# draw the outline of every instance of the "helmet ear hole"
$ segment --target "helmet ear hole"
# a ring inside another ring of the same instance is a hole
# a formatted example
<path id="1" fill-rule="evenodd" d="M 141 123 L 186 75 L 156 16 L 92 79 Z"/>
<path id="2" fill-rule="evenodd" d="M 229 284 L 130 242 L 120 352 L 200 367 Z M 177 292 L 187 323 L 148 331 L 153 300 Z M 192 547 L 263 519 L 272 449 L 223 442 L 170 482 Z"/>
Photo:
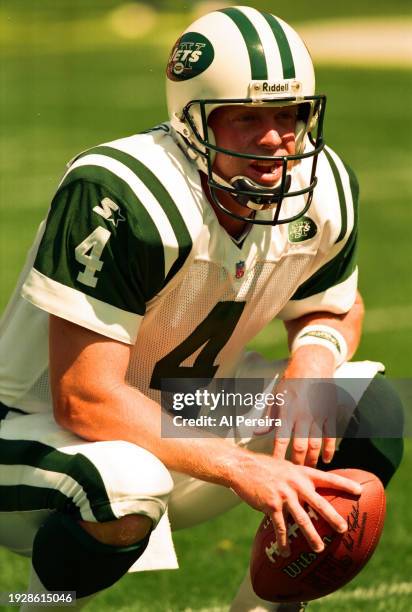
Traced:
<path id="1" fill-rule="evenodd" d="M 311 105 L 309 102 L 305 102 L 298 105 L 297 117 L 297 121 L 301 121 L 307 124 L 311 114 Z"/>

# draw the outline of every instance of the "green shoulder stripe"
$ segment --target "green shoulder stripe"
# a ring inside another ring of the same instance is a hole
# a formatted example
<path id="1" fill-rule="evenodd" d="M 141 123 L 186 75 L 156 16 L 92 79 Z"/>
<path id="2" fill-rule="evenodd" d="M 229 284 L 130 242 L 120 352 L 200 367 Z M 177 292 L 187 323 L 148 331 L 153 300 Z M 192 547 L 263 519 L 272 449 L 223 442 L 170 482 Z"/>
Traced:
<path id="1" fill-rule="evenodd" d="M 123 250 L 127 254 L 132 247 L 137 249 L 136 242 L 130 238 L 134 236 L 137 244 L 141 245 L 139 256 L 133 266 L 131 261 L 119 261 L 119 253 L 115 254 L 111 249 L 120 247 L 115 241 L 112 247 L 110 239 L 103 252 L 106 268 L 115 262 L 126 270 L 137 267 L 141 289 L 144 295 L 144 301 L 148 301 L 158 293 L 164 283 L 165 273 L 164 246 L 159 232 L 151 217 L 128 183 L 106 168 L 95 165 L 85 165 L 73 169 L 69 172 L 60 186 L 55 198 L 59 197 L 69 185 L 79 183 L 91 183 L 106 189 L 120 200 L 126 208 L 127 224 L 119 224 L 119 238 L 123 245 Z M 80 290 L 98 299 L 104 299 L 95 290 L 73 281 L 77 274 L 69 274 L 57 267 L 60 276 L 56 276 L 56 263 L 51 256 L 54 252 L 52 244 L 49 248 L 39 249 L 35 264 L 36 269 L 57 281 Z M 124 310 L 131 311 L 131 305 L 135 304 L 133 312 L 144 314 L 143 304 L 137 305 L 132 287 L 125 283 L 119 296 L 119 289 L 113 281 L 107 278 L 104 300 Z M 48 217 L 45 236 L 51 236 L 56 244 L 67 244 L 67 223 L 64 219 L 65 209 L 52 206 L 51 213 Z M 76 214 L 77 208 L 83 204 L 79 202 L 76 206 L 70 204 L 70 216 Z M 87 225 L 87 214 L 85 210 L 76 221 L 76 227 L 83 217 Z M 104 290 L 100 281 L 96 289 Z M 84 238 L 90 231 L 85 229 Z M 124 234 L 129 227 L 129 234 Z M 103 218 L 98 222 L 103 224 Z"/>
<path id="2" fill-rule="evenodd" d="M 341 229 L 335 243 L 339 242 L 346 235 L 347 227 L 347 204 L 345 196 L 342 182 L 339 171 L 329 151 L 325 148 L 324 150 L 325 154 L 331 168 L 334 178 L 338 194 L 341 216 Z"/>
<path id="3" fill-rule="evenodd" d="M 295 78 L 296 75 L 295 71 L 295 67 L 291 50 L 287 37 L 279 21 L 272 15 L 268 13 L 261 13 L 269 25 L 275 37 L 280 53 L 283 71 L 283 78 L 288 79 Z"/>
<path id="4" fill-rule="evenodd" d="M 183 265 L 187 258 L 192 248 L 192 240 L 186 224 L 179 209 L 171 196 L 164 186 L 151 170 L 139 160 L 129 154 L 109 146 L 98 146 L 81 154 L 77 159 L 92 154 L 104 155 L 117 161 L 123 164 L 141 180 L 161 206 L 168 219 L 173 230 L 178 244 L 178 256 L 171 268 L 165 280 L 165 285 L 172 278 Z"/>
<path id="5" fill-rule="evenodd" d="M 359 204 L 359 183 L 357 178 L 354 172 L 350 166 L 349 167 L 344 161 L 343 164 L 348 174 L 349 178 L 353 204 L 354 205 L 355 219 L 358 210 Z"/>
<path id="6" fill-rule="evenodd" d="M 220 12 L 224 13 L 235 23 L 243 37 L 249 56 L 251 71 L 251 80 L 268 80 L 268 73 L 266 59 L 261 39 L 254 25 L 243 12 L 236 8 L 225 8 L 220 10 Z"/>

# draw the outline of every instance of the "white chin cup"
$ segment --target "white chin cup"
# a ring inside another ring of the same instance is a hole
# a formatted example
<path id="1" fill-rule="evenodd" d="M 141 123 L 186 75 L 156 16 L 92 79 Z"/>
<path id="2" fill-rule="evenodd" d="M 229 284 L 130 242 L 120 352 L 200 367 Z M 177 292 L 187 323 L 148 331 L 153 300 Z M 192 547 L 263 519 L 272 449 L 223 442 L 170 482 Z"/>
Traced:
<path id="1" fill-rule="evenodd" d="M 260 184 L 248 177 L 241 175 L 233 177 L 230 181 L 231 186 L 234 186 L 237 181 L 240 180 L 248 185 L 252 190 L 263 193 L 267 193 L 268 191 L 272 191 L 280 186 L 282 181 L 282 177 L 280 177 L 277 182 L 269 187 L 266 187 Z"/>
<path id="2" fill-rule="evenodd" d="M 241 175 L 232 178 L 230 181 L 231 186 L 235 188 L 240 184 L 242 187 L 252 191 L 256 191 L 256 197 L 258 198 L 260 193 L 263 195 L 268 193 L 268 188 L 263 186 L 249 178 Z M 252 200 L 248 200 L 242 203 L 252 210 L 273 209 L 277 204 L 277 202 L 267 203 L 257 203 Z M 270 187 L 270 191 L 274 190 L 280 186 L 282 179 L 281 177 L 274 185 Z M 239 199 L 241 199 L 243 195 L 239 195 Z M 247 198 L 244 195 L 243 198 Z"/>

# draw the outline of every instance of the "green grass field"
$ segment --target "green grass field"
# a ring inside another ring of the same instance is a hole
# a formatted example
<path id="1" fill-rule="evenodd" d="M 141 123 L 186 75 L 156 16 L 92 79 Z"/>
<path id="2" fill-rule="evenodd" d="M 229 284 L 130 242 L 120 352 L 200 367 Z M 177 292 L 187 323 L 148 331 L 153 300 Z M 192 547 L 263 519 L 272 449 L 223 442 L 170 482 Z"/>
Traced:
<path id="1" fill-rule="evenodd" d="M 163 89 L 163 72 L 168 49 L 189 16 L 164 10 L 156 18 L 159 35 L 149 31 L 138 40 L 126 38 L 115 29 L 109 12 L 123 4 L 117 0 L 75 2 L 46 0 L 31 4 L 20 0 L 0 0 L 0 115 L 3 119 L 0 134 L 0 309 L 4 309 L 39 221 L 43 218 L 66 161 L 87 147 L 147 128 L 166 117 Z M 411 201 L 412 185 L 410 168 L 412 127 L 409 117 L 412 100 L 412 74 L 403 68 L 384 69 L 374 66 L 362 68 L 320 67 L 318 71 L 318 91 L 328 93 L 326 140 L 355 168 L 361 184 L 360 286 L 367 305 L 365 332 L 357 357 L 384 361 L 390 377 L 411 378 L 412 308 Z M 90 611 L 137 611 L 145 612 L 225 610 L 247 566 L 250 544 L 260 516 L 244 505 L 207 524 L 176 534 L 176 546 L 182 570 L 128 576 L 89 605 Z M 388 488 L 388 519 L 380 547 L 361 575 L 339 593 L 311 605 L 310 610 L 409 612 L 412 608 L 412 558 L 409 484 L 412 467 L 412 445 L 408 440 L 404 463 Z M 410 6 L 404 1 L 370 3 L 360 0 L 341 3 L 312 2 L 310 13 L 305 2 L 299 0 L 283 14 L 285 18 L 301 21 L 323 17 L 380 16 L 407 15 Z M 0 549 L 0 592 L 25 590 L 27 561 Z M 281 328 L 275 324 L 256 339 L 253 347 L 272 357 L 284 355 L 285 347 Z M 272 3 L 254 1 L 253 5 L 273 10 Z M 152 2 L 165 10 L 172 3 Z"/>

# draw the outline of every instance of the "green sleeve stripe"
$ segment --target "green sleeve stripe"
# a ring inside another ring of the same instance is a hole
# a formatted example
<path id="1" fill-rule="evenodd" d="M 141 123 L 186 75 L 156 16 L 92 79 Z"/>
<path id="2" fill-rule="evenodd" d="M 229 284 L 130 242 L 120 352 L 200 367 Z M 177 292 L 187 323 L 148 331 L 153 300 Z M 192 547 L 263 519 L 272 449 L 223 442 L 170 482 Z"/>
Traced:
<path id="1" fill-rule="evenodd" d="M 268 80 L 268 75 L 267 64 L 262 42 L 258 33 L 254 25 L 243 12 L 236 8 L 227 8 L 219 10 L 228 16 L 238 28 L 244 40 L 249 56 L 251 71 L 251 80 Z"/>
<path id="2" fill-rule="evenodd" d="M 279 21 L 272 15 L 268 13 L 261 13 L 269 25 L 273 33 L 277 43 L 281 59 L 283 71 L 283 78 L 288 79 L 295 78 L 296 74 L 295 71 L 295 67 L 291 50 L 287 37 Z"/>
<path id="3" fill-rule="evenodd" d="M 345 281 L 352 274 L 356 267 L 357 241 L 357 228 L 355 226 L 342 250 L 332 259 L 323 266 L 313 275 L 302 284 L 291 298 L 291 300 L 301 300 L 325 291 L 330 288 Z"/>
<path id="4" fill-rule="evenodd" d="M 182 267 L 188 256 L 192 248 L 192 239 L 186 224 L 181 213 L 173 199 L 164 186 L 151 170 L 139 160 L 129 154 L 109 146 L 100 146 L 86 152 L 81 157 L 92 154 L 104 155 L 108 157 L 116 160 L 123 164 L 140 179 L 149 190 L 163 210 L 167 217 L 175 235 L 178 246 L 178 256 L 168 273 L 165 283 L 176 274 L 177 271 Z"/>
<path id="5" fill-rule="evenodd" d="M 99 521 L 115 520 L 116 516 L 110 511 L 110 501 L 103 481 L 98 470 L 90 460 L 80 453 L 69 455 L 50 446 L 36 441 L 16 440 L 8 440 L 2 439 L 0 446 L 0 464 L 9 465 L 26 465 L 51 472 L 68 475 L 82 487 L 95 517 Z M 103 513 L 98 510 L 104 508 Z"/>
<path id="6" fill-rule="evenodd" d="M 164 283 L 165 277 L 165 257 L 163 243 L 159 232 L 151 217 L 130 186 L 122 179 L 106 168 L 95 165 L 83 165 L 72 170 L 67 174 L 58 191 L 63 189 L 73 181 L 88 181 L 106 188 L 118 197 L 122 202 L 127 203 L 127 221 L 131 231 L 141 242 L 144 248 L 143 255 L 146 253 L 148 260 L 141 271 L 145 276 L 144 288 L 146 302 L 154 297 L 160 290 Z M 94 293 L 87 286 L 79 285 L 78 289 L 95 297 Z M 127 304 L 120 304 L 116 302 L 112 304 L 126 310 L 131 310 Z M 145 268 L 150 264 L 150 270 Z M 68 284 L 62 279 L 63 284 Z M 141 310 L 138 314 L 142 314 Z"/>
<path id="7" fill-rule="evenodd" d="M 329 151 L 325 147 L 324 151 L 327 159 L 331 168 L 334 178 L 338 194 L 341 216 L 341 229 L 339 234 L 335 242 L 335 244 L 342 240 L 346 234 L 347 230 L 347 205 L 342 182 L 339 171 Z"/>
<path id="8" fill-rule="evenodd" d="M 354 208 L 355 220 L 357 217 L 359 202 L 359 184 L 356 176 L 351 167 L 343 162 L 343 164 L 348 174 L 350 183 L 350 187 L 352 196 L 352 200 Z"/>

